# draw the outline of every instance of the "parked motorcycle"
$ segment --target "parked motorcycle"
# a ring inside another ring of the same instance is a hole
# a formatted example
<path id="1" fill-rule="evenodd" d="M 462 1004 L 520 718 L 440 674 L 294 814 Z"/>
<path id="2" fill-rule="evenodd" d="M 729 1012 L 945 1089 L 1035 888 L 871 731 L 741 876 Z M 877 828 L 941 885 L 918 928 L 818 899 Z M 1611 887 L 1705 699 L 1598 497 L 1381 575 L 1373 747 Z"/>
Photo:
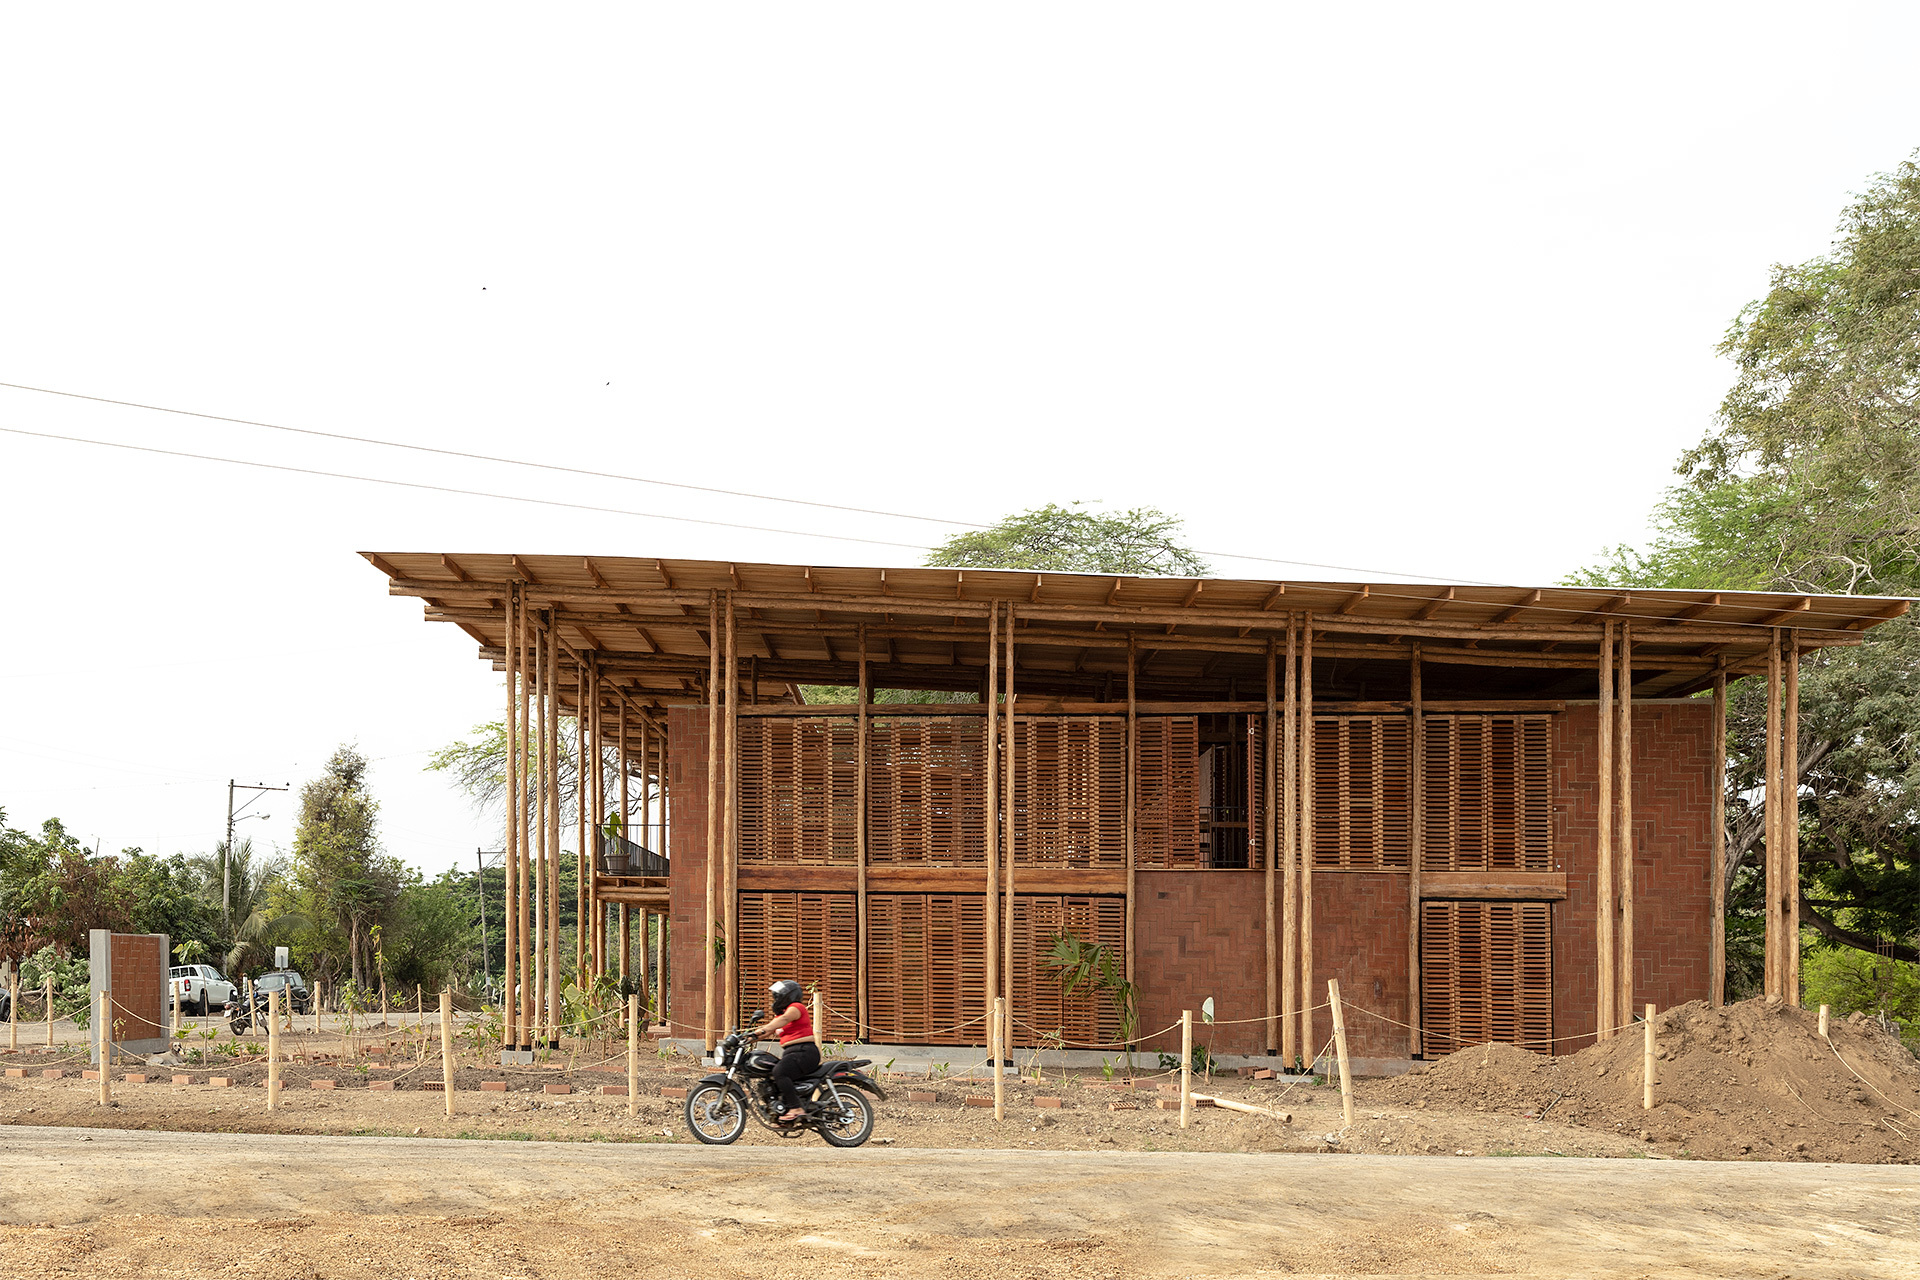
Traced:
<path id="1" fill-rule="evenodd" d="M 270 998 L 268 993 L 255 990 L 253 995 L 252 1006 L 250 1010 L 244 996 L 237 997 L 226 1005 L 226 1011 L 231 1031 L 236 1036 L 246 1034 L 251 1028 L 256 1018 L 265 1026 L 270 1006 Z"/>
<path id="2" fill-rule="evenodd" d="M 787 1109 L 772 1078 L 779 1058 L 773 1053 L 754 1050 L 747 1030 L 738 1027 L 719 1043 L 716 1064 L 725 1069 L 704 1077 L 686 1098 L 685 1113 L 690 1132 L 702 1143 L 718 1146 L 733 1143 L 743 1134 L 749 1117 L 781 1137 L 797 1137 L 808 1131 L 817 1132 L 830 1146 L 855 1148 L 869 1140 L 874 1124 L 874 1110 L 865 1093 L 883 1100 L 887 1097 L 881 1086 L 860 1071 L 871 1059 L 824 1061 L 818 1071 L 796 1083 L 807 1115 L 787 1123 L 778 1119 Z M 758 1010 L 747 1019 L 750 1025 L 761 1021 Z"/>

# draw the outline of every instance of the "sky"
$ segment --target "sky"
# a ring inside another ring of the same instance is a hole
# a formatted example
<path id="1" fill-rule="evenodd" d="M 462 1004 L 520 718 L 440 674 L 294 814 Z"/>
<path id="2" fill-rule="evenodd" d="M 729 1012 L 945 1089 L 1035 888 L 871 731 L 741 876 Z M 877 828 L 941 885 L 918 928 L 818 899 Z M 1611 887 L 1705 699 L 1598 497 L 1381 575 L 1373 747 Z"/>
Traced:
<path id="1" fill-rule="evenodd" d="M 1849 196 L 1920 148 L 1920 10 L 1910 5 L 745 4 L 727 5 L 10 6 L 0 17 L 0 382 L 285 426 L 910 514 L 870 516 L 385 448 L 0 387 L 0 808 L 15 828 L 57 816 L 89 846 L 203 853 L 224 837 L 228 780 L 300 787 L 346 742 L 370 756 L 386 846 L 431 876 L 497 844 L 497 829 L 424 762 L 499 710 L 500 686 L 465 635 L 387 593 L 358 550 L 640 555 L 823 564 L 911 565 L 953 531 L 1050 501 L 1163 508 L 1224 576 L 1550 583 L 1645 529 L 1677 456 L 1706 432 L 1732 373 L 1714 347 L 1774 265 L 1823 253 Z M 46 439 L 54 435 L 507 496 L 477 497 Z M 237 833 L 266 849 L 291 847 L 298 802 L 268 794 Z"/>

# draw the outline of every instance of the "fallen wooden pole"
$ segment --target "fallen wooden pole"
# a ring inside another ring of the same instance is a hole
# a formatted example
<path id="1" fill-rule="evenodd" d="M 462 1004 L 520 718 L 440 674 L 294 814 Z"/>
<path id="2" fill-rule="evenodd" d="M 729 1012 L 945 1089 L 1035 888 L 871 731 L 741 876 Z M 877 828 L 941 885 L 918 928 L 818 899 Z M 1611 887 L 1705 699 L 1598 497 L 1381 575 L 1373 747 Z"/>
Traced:
<path id="1" fill-rule="evenodd" d="M 1191 1098 L 1196 1105 L 1208 1105 L 1273 1119 L 1284 1124 L 1292 1124 L 1292 1113 L 1277 1111 L 1232 1099 L 1203 1093 L 1192 1093 Z"/>
<path id="2" fill-rule="evenodd" d="M 1183 1010 L 1181 1019 L 1182 1033 L 1182 1048 L 1180 1072 L 1180 1103 L 1179 1124 L 1182 1129 L 1187 1128 L 1192 1104 L 1191 1077 L 1192 1039 L 1192 1010 Z"/>
<path id="3" fill-rule="evenodd" d="M 1328 979 L 1329 1002 L 1331 1006 L 1343 1106 L 1343 1125 L 1349 1127 L 1354 1123 L 1353 1100 L 1343 1007 L 1337 979 Z"/>
<path id="4" fill-rule="evenodd" d="M 1654 1105 L 1655 1061 L 1655 1006 L 1649 1002 L 1644 1009 L 1643 1086 L 1643 1109 L 1652 1109 Z"/>
<path id="5" fill-rule="evenodd" d="M 452 1045 L 452 1003 L 450 990 L 443 990 L 440 996 L 440 1033 L 442 1052 L 442 1081 L 446 1116 L 452 1117 L 454 1113 L 454 1061 Z"/>

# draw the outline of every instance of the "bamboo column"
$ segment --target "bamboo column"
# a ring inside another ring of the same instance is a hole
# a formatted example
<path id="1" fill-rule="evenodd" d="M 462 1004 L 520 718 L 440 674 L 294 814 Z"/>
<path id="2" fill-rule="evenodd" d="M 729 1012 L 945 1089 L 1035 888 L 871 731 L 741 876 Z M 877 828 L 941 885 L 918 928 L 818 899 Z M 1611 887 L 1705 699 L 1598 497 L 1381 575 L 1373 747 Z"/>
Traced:
<path id="1" fill-rule="evenodd" d="M 620 834 L 632 844 L 637 843 L 644 847 L 644 832 L 642 841 L 634 842 L 631 838 L 631 813 L 628 780 L 629 765 L 626 702 L 622 697 L 617 703 L 616 714 L 617 745 L 616 749 L 618 802 Z M 618 909 L 619 947 L 618 973 L 623 982 L 629 978 L 631 954 L 630 915 L 627 904 L 621 903 Z"/>
<path id="2" fill-rule="evenodd" d="M 1015 607 L 1010 600 L 1006 609 L 1005 647 L 1006 723 L 1003 796 L 1005 831 L 1003 839 L 1005 900 L 1002 922 L 1004 945 L 1002 982 L 1005 999 L 1002 1009 L 1006 1029 L 1002 1039 L 1003 1051 L 1011 1057 L 1011 1025 L 1015 1015 L 1012 999 L 1015 972 L 1014 959 L 1015 920 L 1015 868 L 1019 846 L 1016 827 L 1018 762 L 1015 711 L 1016 688 Z"/>
<path id="3" fill-rule="evenodd" d="M 985 711 L 984 763 L 986 774 L 986 875 L 984 888 L 985 904 L 985 1005 L 990 1021 L 997 1026 L 1000 981 L 998 960 L 1000 847 L 999 742 L 999 601 L 993 601 L 989 612 L 987 696 Z M 999 1076 L 997 1033 L 989 1026 L 989 1039 L 995 1079 Z"/>
<path id="4" fill-rule="evenodd" d="M 542 699 L 542 740 L 546 827 L 544 840 L 547 865 L 547 894 L 545 911 L 547 923 L 547 1037 L 557 1048 L 559 1016 L 563 986 L 559 958 L 559 890 L 558 873 L 561 830 L 559 772 L 559 667 L 560 649 L 557 623 L 551 611 L 547 612 L 546 645 Z"/>
<path id="5" fill-rule="evenodd" d="M 1299 1061 L 1298 995 L 1301 989 L 1298 973 L 1299 895 L 1298 872 L 1299 853 L 1298 670 L 1299 631 L 1297 614 L 1290 611 L 1287 620 L 1287 648 L 1284 684 L 1284 721 L 1281 747 L 1283 784 L 1281 852 L 1283 885 L 1281 997 L 1282 1001 L 1281 1052 L 1283 1062 L 1290 1067 Z"/>
<path id="6" fill-rule="evenodd" d="M 651 834 L 651 769 L 650 762 L 651 736 L 649 721 L 642 714 L 639 725 L 640 745 L 640 814 L 641 846 L 660 854 L 665 852 L 665 840 L 656 841 Z M 664 1006 L 664 993 L 660 1006 L 654 1003 L 652 992 L 651 931 L 651 912 L 643 907 L 639 913 L 640 943 L 638 965 L 638 981 L 647 1009 L 651 1011 Z"/>
<path id="7" fill-rule="evenodd" d="M 1782 857 L 1784 794 L 1781 769 L 1781 736 L 1782 720 L 1781 689 L 1782 667 L 1779 629 L 1773 629 L 1768 650 L 1764 804 L 1765 846 L 1765 996 L 1785 998 L 1785 978 L 1782 897 L 1785 875 Z"/>
<path id="8" fill-rule="evenodd" d="M 589 841 L 585 789 L 586 735 L 586 669 L 584 663 L 577 661 L 575 667 L 574 765 L 575 779 L 576 847 L 576 941 L 575 972 L 587 969 L 587 923 L 589 916 L 589 879 L 594 873 L 594 863 Z"/>
<path id="9" fill-rule="evenodd" d="M 535 897 L 533 830 L 530 821 L 532 779 L 527 756 L 532 749 L 533 729 L 532 723 L 533 667 L 530 654 L 532 629 L 523 597 L 518 614 L 519 630 L 517 641 L 521 674 L 517 710 L 519 721 L 520 793 L 516 805 L 520 862 L 516 910 L 519 918 L 520 1042 L 522 1049 L 531 1049 L 539 1033 L 537 1002 L 539 998 L 538 972 L 534 964 L 533 904 Z"/>
<path id="10" fill-rule="evenodd" d="M 1614 1024 L 1625 1027 L 1633 1020 L 1636 981 L 1634 924 L 1636 843 L 1633 828 L 1632 653 L 1632 623 L 1622 623 L 1619 638 L 1619 688 L 1616 700 L 1618 720 L 1615 748 L 1616 772 L 1615 802 L 1619 825 L 1614 854 L 1618 876 L 1617 898 L 1619 915 L 1615 933 L 1617 963 L 1616 998 L 1620 1005 Z"/>
<path id="11" fill-rule="evenodd" d="M 531 716 L 534 758 L 532 765 L 534 834 L 530 845 L 533 853 L 532 910 L 534 949 L 534 1024 L 536 1040 L 542 1044 L 550 1040 L 548 935 L 551 929 L 547 908 L 547 885 L 551 877 L 548 864 L 547 825 L 548 775 L 546 690 L 548 674 L 548 634 L 551 630 L 550 613 L 537 613 L 531 638 L 533 642 Z"/>
<path id="12" fill-rule="evenodd" d="M 715 975 L 720 967 L 717 960 L 722 944 L 718 915 L 719 823 L 721 766 L 719 704 L 721 693 L 720 655 L 721 651 L 718 592 L 710 593 L 708 642 L 709 650 L 707 761 L 705 916 L 707 943 L 703 960 L 704 1023 L 703 1032 L 706 1051 L 711 1053 L 717 1042 L 715 1028 L 719 1016 Z"/>
<path id="13" fill-rule="evenodd" d="M 1424 849 L 1424 735 L 1422 647 L 1417 642 L 1413 647 L 1410 671 L 1410 799 L 1411 816 L 1409 838 L 1408 1024 L 1410 1053 L 1415 1057 L 1423 1054 L 1422 1025 L 1423 970 L 1421 958 L 1422 884 Z"/>
<path id="14" fill-rule="evenodd" d="M 1263 795 L 1261 838 L 1264 878 L 1265 1001 L 1267 1054 L 1272 1055 L 1279 1050 L 1279 914 L 1277 864 L 1280 856 L 1275 839 L 1276 821 L 1275 804 L 1277 689 L 1277 648 L 1275 638 L 1268 636 L 1265 671 L 1265 715 L 1262 727 L 1262 765 L 1260 783 Z"/>
<path id="15" fill-rule="evenodd" d="M 1300 753 L 1301 765 L 1301 863 L 1299 871 L 1300 915 L 1300 950 L 1299 973 L 1302 990 L 1300 1010 L 1302 1053 L 1314 1054 L 1316 1042 L 1314 1030 L 1314 915 L 1313 892 L 1314 842 L 1314 756 L 1313 615 L 1311 611 L 1303 611 L 1300 687 L 1301 725 Z"/>
<path id="16" fill-rule="evenodd" d="M 517 932 L 518 868 L 517 822 L 519 755 L 517 708 L 518 651 L 516 641 L 519 586 L 509 582 L 504 609 L 506 686 L 507 702 L 504 721 L 506 765 L 503 876 L 503 964 L 502 975 L 503 1051 L 518 1048 L 518 936 Z"/>
<path id="17" fill-rule="evenodd" d="M 1712 1007 L 1721 1007 L 1724 1002 L 1725 972 L 1725 868 L 1726 852 L 1725 807 L 1727 719 L 1726 698 L 1727 686 L 1726 661 L 1722 657 L 1714 678 L 1712 705 L 1712 757 L 1714 761 L 1710 815 L 1710 929 L 1708 963 L 1709 999 Z"/>
<path id="18" fill-rule="evenodd" d="M 739 683 L 737 656 L 737 614 L 734 592 L 728 591 L 725 603 L 725 670 L 726 714 L 725 721 L 723 842 L 725 863 L 724 897 L 726 952 L 724 1003 L 726 1026 L 733 1027 L 737 1021 L 739 960 L 738 913 L 738 772 L 738 729 Z"/>
<path id="19" fill-rule="evenodd" d="M 1124 832 L 1126 868 L 1125 927 L 1125 975 L 1128 982 L 1134 982 L 1136 952 L 1138 948 L 1136 919 L 1137 881 L 1138 730 L 1136 677 L 1137 673 L 1137 636 L 1129 629 L 1126 662 L 1126 711 L 1125 734 L 1126 770 L 1126 806 Z"/>
<path id="20" fill-rule="evenodd" d="M 1783 935 L 1785 967 L 1783 993 L 1788 1006 L 1801 1006 L 1800 955 L 1799 768 L 1799 678 L 1800 650 L 1793 630 L 1784 630 L 1785 677 L 1782 746 L 1783 849 L 1782 854 Z"/>
<path id="21" fill-rule="evenodd" d="M 1601 1040 L 1610 1039 L 1618 1022 L 1616 992 L 1617 952 L 1615 944 L 1616 902 L 1616 876 L 1613 847 L 1615 824 L 1613 797 L 1614 772 L 1613 747 L 1615 716 L 1613 707 L 1615 623 L 1604 623 L 1598 669 L 1596 796 L 1596 924 L 1597 960 L 1596 1035 Z"/>
<path id="22" fill-rule="evenodd" d="M 868 815 L 868 772 L 869 728 L 868 705 L 871 699 L 866 627 L 863 622 L 858 628 L 858 697 L 856 757 L 856 790 L 857 920 L 856 979 L 857 1038 L 865 1040 L 870 1023 L 869 988 Z"/>

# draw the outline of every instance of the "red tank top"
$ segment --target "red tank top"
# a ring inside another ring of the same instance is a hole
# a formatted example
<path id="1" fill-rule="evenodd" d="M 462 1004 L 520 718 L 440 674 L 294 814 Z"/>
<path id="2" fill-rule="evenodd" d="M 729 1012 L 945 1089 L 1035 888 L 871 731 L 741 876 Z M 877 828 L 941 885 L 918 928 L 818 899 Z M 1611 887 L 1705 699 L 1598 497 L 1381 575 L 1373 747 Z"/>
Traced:
<path id="1" fill-rule="evenodd" d="M 813 1028 L 809 1011 L 805 1005 L 795 1005 L 800 1010 L 798 1018 L 779 1029 L 779 1043 L 783 1046 L 801 1039 L 811 1039 L 813 1035 Z"/>

